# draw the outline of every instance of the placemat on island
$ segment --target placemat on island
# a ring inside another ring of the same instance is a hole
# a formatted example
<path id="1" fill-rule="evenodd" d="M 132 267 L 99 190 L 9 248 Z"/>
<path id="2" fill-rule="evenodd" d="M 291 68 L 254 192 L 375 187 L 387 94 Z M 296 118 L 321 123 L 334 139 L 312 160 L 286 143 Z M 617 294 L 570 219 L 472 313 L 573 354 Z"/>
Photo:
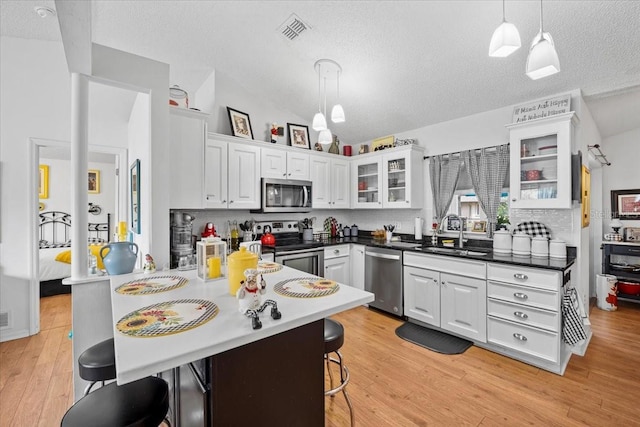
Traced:
<path id="1" fill-rule="evenodd" d="M 308 298 L 321 297 L 333 294 L 339 290 L 339 286 L 335 281 L 317 277 L 306 277 L 302 278 L 294 278 L 281 281 L 274 286 L 274 291 L 283 296 L 299 298 Z"/>
<path id="2" fill-rule="evenodd" d="M 189 283 L 187 278 L 179 276 L 154 276 L 137 279 L 123 284 L 114 290 L 118 293 L 126 295 L 142 295 L 158 293 L 173 290 L 181 287 Z"/>
<path id="3" fill-rule="evenodd" d="M 262 274 L 266 274 L 276 272 L 281 270 L 282 269 L 282 265 L 278 263 L 267 261 L 262 261 L 262 260 L 258 262 L 257 270 Z"/>
<path id="4" fill-rule="evenodd" d="M 125 335 L 136 337 L 156 337 L 179 333 L 202 325 L 215 317 L 219 311 L 218 307 L 213 301 L 198 299 L 184 299 L 154 304 L 137 310 L 128 314 L 119 320 L 116 325 L 117 330 Z"/>

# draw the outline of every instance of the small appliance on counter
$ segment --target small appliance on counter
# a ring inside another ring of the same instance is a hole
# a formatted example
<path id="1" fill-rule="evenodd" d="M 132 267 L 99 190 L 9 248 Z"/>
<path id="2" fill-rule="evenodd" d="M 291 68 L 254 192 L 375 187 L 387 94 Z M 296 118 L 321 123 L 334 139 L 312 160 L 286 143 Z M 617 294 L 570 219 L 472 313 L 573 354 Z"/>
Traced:
<path id="1" fill-rule="evenodd" d="M 188 269 L 189 265 L 195 267 L 195 252 L 192 233 L 193 229 L 193 220 L 196 218 L 189 214 L 175 211 L 171 213 L 170 240 L 170 264 L 171 268 L 175 268 L 182 267 L 182 269 Z"/>

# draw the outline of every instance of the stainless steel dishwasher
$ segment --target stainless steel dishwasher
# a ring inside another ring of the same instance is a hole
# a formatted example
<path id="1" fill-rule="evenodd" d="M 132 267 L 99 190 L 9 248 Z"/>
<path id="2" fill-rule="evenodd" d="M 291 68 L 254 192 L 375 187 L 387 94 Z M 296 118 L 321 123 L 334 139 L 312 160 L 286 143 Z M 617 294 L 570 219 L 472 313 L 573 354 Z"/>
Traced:
<path id="1" fill-rule="evenodd" d="M 378 247 L 371 247 L 367 246 L 365 250 L 365 290 L 375 294 L 375 300 L 368 305 L 398 316 L 403 316 L 403 270 L 402 251 L 394 249 Z"/>

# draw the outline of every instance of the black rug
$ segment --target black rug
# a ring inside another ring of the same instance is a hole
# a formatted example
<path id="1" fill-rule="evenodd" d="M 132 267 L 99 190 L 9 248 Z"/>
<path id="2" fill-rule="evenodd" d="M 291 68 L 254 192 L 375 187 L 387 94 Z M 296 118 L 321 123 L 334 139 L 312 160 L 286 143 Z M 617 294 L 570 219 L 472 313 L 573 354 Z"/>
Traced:
<path id="1" fill-rule="evenodd" d="M 407 322 L 396 329 L 396 335 L 403 339 L 431 350 L 443 354 L 460 354 L 466 351 L 472 344 L 472 342 L 455 336 Z"/>

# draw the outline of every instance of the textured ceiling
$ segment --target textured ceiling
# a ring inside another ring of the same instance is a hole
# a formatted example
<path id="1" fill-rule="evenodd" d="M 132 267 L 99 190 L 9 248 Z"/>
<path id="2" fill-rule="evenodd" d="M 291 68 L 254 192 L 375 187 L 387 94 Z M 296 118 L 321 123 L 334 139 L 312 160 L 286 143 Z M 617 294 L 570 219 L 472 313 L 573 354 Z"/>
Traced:
<path id="1" fill-rule="evenodd" d="M 563 70 L 558 74 L 535 82 L 524 75 L 528 46 L 538 30 L 540 3 L 533 1 L 506 1 L 506 18 L 520 30 L 523 47 L 507 59 L 490 58 L 487 53 L 492 32 L 501 21 L 502 1 L 98 1 L 94 0 L 92 26 L 94 42 L 169 63 L 171 67 L 171 84 L 178 84 L 191 91 L 196 90 L 214 68 L 232 78 L 249 91 L 311 121 L 318 105 L 317 78 L 312 66 L 318 58 L 332 58 L 341 64 L 340 97 L 348 120 L 331 128 L 345 142 L 357 142 L 412 129 L 577 88 L 595 100 L 602 100 L 608 92 L 625 95 L 627 89 L 640 86 L 640 1 L 544 1 L 544 28 L 552 34 Z M 2 34 L 20 37 L 54 39 L 60 36 L 32 12 L 33 5 L 44 2 L 2 0 Z M 276 30 L 294 12 L 312 27 L 294 41 L 288 41 Z M 627 130 L 600 123 L 594 114 L 601 131 L 620 133 Z M 640 127 L 640 118 L 619 121 L 620 126 Z M 335 90 L 330 85 L 327 104 L 332 105 Z"/>

